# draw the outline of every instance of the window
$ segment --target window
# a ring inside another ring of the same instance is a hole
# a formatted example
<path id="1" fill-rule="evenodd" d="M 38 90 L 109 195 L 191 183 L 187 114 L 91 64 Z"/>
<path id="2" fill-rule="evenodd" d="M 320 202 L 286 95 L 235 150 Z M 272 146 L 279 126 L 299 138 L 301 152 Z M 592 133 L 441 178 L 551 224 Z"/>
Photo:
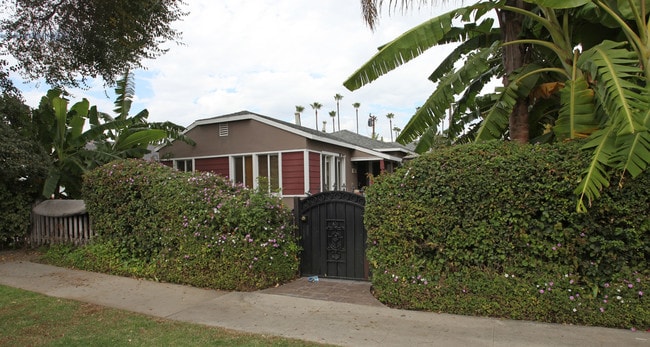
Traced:
<path id="1" fill-rule="evenodd" d="M 270 191 L 276 191 L 280 188 L 279 183 L 279 154 L 265 154 L 263 155 L 258 155 L 258 177 L 263 177 L 267 179 L 269 185 Z"/>
<path id="2" fill-rule="evenodd" d="M 174 162 L 174 166 L 178 171 L 189 172 L 193 172 L 193 160 L 191 159 L 187 159 L 185 160 L 175 160 Z"/>
<path id="3" fill-rule="evenodd" d="M 277 191 L 280 187 L 280 165 L 279 154 L 275 153 L 263 154 L 240 156 L 232 157 L 233 163 L 233 178 L 236 183 L 243 184 L 248 187 L 258 187 L 259 178 L 262 177 L 266 178 L 270 191 Z"/>
<path id="4" fill-rule="evenodd" d="M 253 178 L 252 155 L 244 156 L 234 157 L 234 179 L 235 183 L 243 184 L 248 187 L 253 187 Z"/>
<path id="5" fill-rule="evenodd" d="M 324 155 L 322 157 L 321 167 L 323 191 L 345 190 L 344 160 L 344 156 L 338 155 Z"/>

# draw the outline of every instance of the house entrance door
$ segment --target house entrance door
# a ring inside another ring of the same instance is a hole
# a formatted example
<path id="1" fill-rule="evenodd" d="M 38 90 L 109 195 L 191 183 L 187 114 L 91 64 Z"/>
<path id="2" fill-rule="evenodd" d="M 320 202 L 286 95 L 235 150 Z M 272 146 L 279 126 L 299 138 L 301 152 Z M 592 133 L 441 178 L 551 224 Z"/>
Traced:
<path id="1" fill-rule="evenodd" d="M 299 228 L 300 242 L 303 249 L 301 260 L 301 275 L 306 276 L 318 275 L 324 277 L 355 279 L 368 279 L 368 264 L 365 257 L 366 241 L 367 236 L 363 221 L 365 198 L 359 195 L 343 191 L 331 191 L 317 194 L 301 200 L 295 207 L 297 214 Z"/>

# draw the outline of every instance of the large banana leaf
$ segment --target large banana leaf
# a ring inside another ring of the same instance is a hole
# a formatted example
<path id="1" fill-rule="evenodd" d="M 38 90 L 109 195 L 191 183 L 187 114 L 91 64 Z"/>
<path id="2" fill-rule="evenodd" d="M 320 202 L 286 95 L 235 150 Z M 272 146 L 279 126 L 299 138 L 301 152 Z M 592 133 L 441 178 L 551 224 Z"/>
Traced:
<path id="1" fill-rule="evenodd" d="M 479 50 L 476 54 L 470 55 L 467 59 L 466 63 L 457 70 L 448 74 L 441 79 L 435 91 L 404 127 L 397 140 L 402 143 L 408 143 L 413 141 L 422 135 L 430 128 L 436 129 L 437 125 L 446 117 L 447 111 L 455 101 L 455 96 L 463 92 L 467 88 L 468 84 L 474 81 L 486 71 L 490 70 L 489 58 L 498 45 L 498 43 L 493 46 L 485 49 Z"/>
<path id="2" fill-rule="evenodd" d="M 633 134 L 619 136 L 616 141 L 617 151 L 612 159 L 616 166 L 622 169 L 623 174 L 628 171 L 632 177 L 636 177 L 645 170 L 650 162 L 650 108 L 644 112 L 643 123 L 644 129 Z"/>
<path id="3" fill-rule="evenodd" d="M 540 6 L 547 7 L 555 9 L 564 9 L 576 7 L 584 5 L 591 2 L 591 0 L 524 0 L 527 2 Z"/>
<path id="4" fill-rule="evenodd" d="M 609 186 L 608 166 L 610 165 L 612 154 L 615 150 L 615 135 L 612 126 L 595 132 L 590 138 L 590 141 L 582 149 L 593 149 L 593 154 L 592 159 L 587 167 L 584 171 L 578 186 L 574 191 L 579 197 L 577 208 L 577 212 L 586 212 L 592 201 L 600 197 L 600 193 L 603 188 Z M 588 201 L 588 205 L 585 204 L 585 197 Z"/>
<path id="5" fill-rule="evenodd" d="M 115 107 L 113 111 L 117 114 L 117 118 L 124 119 L 128 117 L 131 107 L 133 97 L 135 93 L 135 84 L 133 79 L 133 75 L 127 70 L 122 78 L 116 82 L 117 86 L 116 85 L 115 92 L 117 97 L 114 103 Z"/>
<path id="6" fill-rule="evenodd" d="M 115 148 L 119 151 L 125 150 L 134 147 L 138 147 L 142 146 L 146 147 L 147 144 L 154 143 L 162 140 L 167 137 L 167 132 L 163 130 L 157 129 L 147 129 L 138 131 L 129 135 L 123 139 L 121 139 L 115 144 Z"/>
<path id="7" fill-rule="evenodd" d="M 565 87 L 560 91 L 561 101 L 561 106 L 558 118 L 553 129 L 558 139 L 559 140 L 579 138 L 583 138 L 588 136 L 598 129 L 599 123 L 596 117 L 594 99 L 594 91 L 589 86 L 583 75 L 579 74 L 577 78 L 565 81 Z"/>
<path id="8" fill-rule="evenodd" d="M 88 100 L 84 98 L 82 101 L 78 102 L 73 105 L 68 113 L 71 117 L 70 122 L 69 120 L 70 139 L 76 139 L 82 134 L 84 125 L 89 112 L 90 104 Z"/>
<path id="9" fill-rule="evenodd" d="M 640 76 L 644 73 L 639 66 L 639 57 L 635 52 L 627 50 L 625 42 L 606 41 L 583 53 L 578 60 L 578 66 L 591 74 L 592 78 L 597 81 L 596 94 L 607 115 L 607 125 L 613 126 L 618 135 L 632 134 L 643 129 L 641 118 L 642 112 L 650 107 L 650 99 L 643 86 L 645 82 Z"/>
<path id="10" fill-rule="evenodd" d="M 460 43 L 451 53 L 444 58 L 433 72 L 428 78 L 430 80 L 435 83 L 447 73 L 455 68 L 456 64 L 463 59 L 464 56 L 478 49 L 488 47 L 501 40 L 501 33 L 499 28 L 486 28 L 479 32 L 479 31 L 472 32 L 471 38 L 466 32 L 461 37 L 467 37 L 465 41 Z M 485 20 L 484 23 L 492 23 L 492 21 Z"/>
<path id="11" fill-rule="evenodd" d="M 494 104 L 485 117 L 476 135 L 476 141 L 487 141 L 491 140 L 502 139 L 509 125 L 509 118 L 518 100 L 527 97 L 536 85 L 540 75 L 532 72 L 539 70 L 539 66 L 532 64 L 526 66 L 514 75 L 508 86 L 497 88 L 497 92 Z"/>
<path id="12" fill-rule="evenodd" d="M 475 5 L 456 9 L 427 21 L 411 29 L 389 43 L 381 47 L 379 51 L 372 58 L 356 71 L 342 84 L 351 91 L 358 89 L 420 55 L 428 49 L 434 46 L 451 42 L 463 41 L 464 37 L 458 34 L 464 31 L 453 27 L 452 21 L 460 16 L 469 21 L 469 16 L 474 12 L 477 19 L 498 4 L 491 3 L 479 3 Z M 466 34 L 472 32 L 465 29 Z"/>

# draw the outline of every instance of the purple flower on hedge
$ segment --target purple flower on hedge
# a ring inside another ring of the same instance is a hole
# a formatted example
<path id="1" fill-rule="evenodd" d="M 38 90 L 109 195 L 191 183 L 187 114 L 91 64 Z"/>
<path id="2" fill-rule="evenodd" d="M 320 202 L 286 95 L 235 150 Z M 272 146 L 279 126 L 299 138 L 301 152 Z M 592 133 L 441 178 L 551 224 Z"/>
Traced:
<path id="1" fill-rule="evenodd" d="M 631 288 L 629 289 L 633 288 L 633 284 L 631 282 L 629 285 L 628 283 L 628 288 Z"/>
<path id="2" fill-rule="evenodd" d="M 643 292 L 641 291 L 639 291 L 638 294 L 639 296 L 643 296 Z"/>

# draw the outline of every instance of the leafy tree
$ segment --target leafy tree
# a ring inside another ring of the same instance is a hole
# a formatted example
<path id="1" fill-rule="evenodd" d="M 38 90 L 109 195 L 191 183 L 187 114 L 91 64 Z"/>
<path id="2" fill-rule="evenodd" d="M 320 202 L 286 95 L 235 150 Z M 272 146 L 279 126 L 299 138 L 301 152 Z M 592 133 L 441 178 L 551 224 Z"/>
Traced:
<path id="1" fill-rule="evenodd" d="M 398 138 L 400 142 L 406 143 L 419 138 L 418 151 L 422 152 L 431 147 L 437 128 L 446 115 L 450 105 L 453 119 L 446 134 L 451 138 L 457 137 L 469 124 L 475 123 L 466 136 L 481 141 L 513 137 L 512 115 L 524 101 L 530 117 L 527 121 L 533 141 L 550 141 L 555 137 L 559 139 L 591 137 L 585 148 L 593 151 L 593 159 L 582 178 L 576 192 L 580 197 L 577 209 L 585 212 L 588 203 L 599 196 L 600 189 L 609 184 L 609 169 L 613 168 L 625 173 L 635 177 L 647 168 L 650 157 L 650 124 L 648 90 L 649 67 L 645 63 L 650 57 L 648 46 L 647 8 L 644 1 L 612 2 L 581 0 L 562 1 L 552 0 L 528 0 L 535 5 L 534 11 L 518 6 L 510 6 L 508 2 L 484 2 L 454 10 L 421 24 L 382 48 L 376 56 L 346 82 L 346 86 L 354 88 L 379 76 L 369 71 L 372 66 L 382 66 L 388 71 L 434 45 L 457 41 L 460 46 L 431 74 L 430 79 L 438 84 L 433 94 L 414 115 Z M 506 67 L 500 58 L 502 45 L 524 47 L 528 57 L 523 66 L 507 75 L 509 82 L 488 96 L 478 96 L 486 83 L 494 77 L 503 76 Z M 494 35 L 498 30 L 491 19 L 482 17 L 493 8 L 501 12 L 514 12 L 526 17 L 518 38 L 501 44 Z M 453 27 L 453 18 L 460 18 L 464 26 Z M 390 65 L 385 63 L 396 57 L 408 57 Z M 582 45 L 582 51 L 573 48 Z M 461 59 L 463 64 L 454 66 Z"/>
<path id="2" fill-rule="evenodd" d="M 185 15 L 181 8 L 183 0 L 115 0 L 111 1 L 97 0 L 47 0 L 41 1 L 19 0 L 0 0 L 0 6 L 4 15 L 0 23 L 0 52 L 4 55 L 10 55 L 18 62 L 10 67 L 32 81 L 43 77 L 48 84 L 63 86 L 78 86 L 88 78 L 102 77 L 107 84 L 112 84 L 125 70 L 141 67 L 142 60 L 156 58 L 167 51 L 161 45 L 167 41 L 179 41 L 180 33 L 170 25 Z"/>
<path id="3" fill-rule="evenodd" d="M 20 98 L 4 93 L 0 99 L 0 151 L 0 248 L 8 244 L 16 245 L 27 234 L 30 223 L 30 214 L 32 205 L 40 195 L 42 185 L 48 170 L 49 158 L 41 146 L 30 135 L 30 110 Z"/>

